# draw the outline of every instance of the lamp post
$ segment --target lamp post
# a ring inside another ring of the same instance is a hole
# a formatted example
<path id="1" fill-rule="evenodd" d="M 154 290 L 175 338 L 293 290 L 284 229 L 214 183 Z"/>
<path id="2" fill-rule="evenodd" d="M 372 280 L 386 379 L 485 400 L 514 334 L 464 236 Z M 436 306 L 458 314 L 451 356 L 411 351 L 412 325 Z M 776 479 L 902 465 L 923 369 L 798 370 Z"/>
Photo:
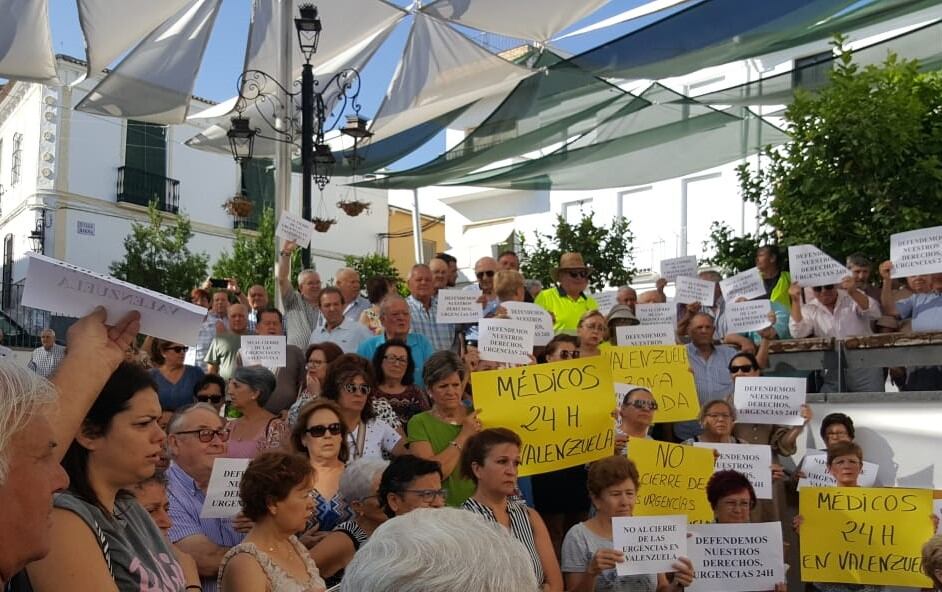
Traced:
<path id="1" fill-rule="evenodd" d="M 299 47 L 305 62 L 302 67 L 299 92 L 290 92 L 287 87 L 292 83 L 283 83 L 262 70 L 247 70 L 240 75 L 238 85 L 237 116 L 231 119 L 231 128 L 227 134 L 234 159 L 244 168 L 244 162 L 253 157 L 254 141 L 256 137 L 297 145 L 299 137 L 302 174 L 302 217 L 309 222 L 312 218 L 312 181 L 322 191 L 330 181 L 336 160 L 325 138 L 325 134 L 336 126 L 349 104 L 354 112 L 340 132 L 354 139 L 351 162 L 357 163 L 357 149 L 359 142 L 373 136 L 366 128 L 366 121 L 359 116 L 360 73 L 350 67 L 337 73 L 324 83 L 320 92 L 315 89 L 320 84 L 315 79 L 311 61 L 316 53 L 322 28 L 317 9 L 313 4 L 302 4 L 294 21 Z M 250 103 L 254 103 L 260 116 L 266 125 L 265 129 L 252 125 L 244 113 Z M 289 117 L 283 125 L 277 125 L 275 114 L 283 110 L 289 114 L 297 110 L 294 104 L 300 98 L 300 126 L 296 117 Z M 310 268 L 310 250 L 305 248 L 302 252 L 302 261 L 305 268 Z M 324 95 L 330 95 L 331 110 Z M 266 107 L 272 108 L 274 113 L 267 113 Z M 334 111 L 338 115 L 328 122 Z"/>
<path id="2" fill-rule="evenodd" d="M 34 228 L 28 236 L 31 242 L 32 250 L 39 254 L 44 254 L 45 232 L 45 216 L 46 212 L 44 209 L 40 209 Z"/>

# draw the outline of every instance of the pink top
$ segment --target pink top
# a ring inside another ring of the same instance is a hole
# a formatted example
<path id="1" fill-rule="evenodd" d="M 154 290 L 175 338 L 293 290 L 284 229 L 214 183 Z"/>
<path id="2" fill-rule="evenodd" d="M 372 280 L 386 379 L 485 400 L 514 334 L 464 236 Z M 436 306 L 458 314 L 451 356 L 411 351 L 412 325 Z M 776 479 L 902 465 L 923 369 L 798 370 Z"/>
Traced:
<path id="1" fill-rule="evenodd" d="M 280 448 L 282 442 L 286 441 L 289 436 L 289 429 L 287 424 L 278 417 L 273 417 L 267 424 L 265 428 L 257 433 L 253 438 L 244 440 L 229 439 L 226 457 L 231 458 L 244 458 L 251 459 L 264 450 Z M 230 430 L 234 430 L 240 419 L 236 419 L 229 422 L 228 426 Z"/>

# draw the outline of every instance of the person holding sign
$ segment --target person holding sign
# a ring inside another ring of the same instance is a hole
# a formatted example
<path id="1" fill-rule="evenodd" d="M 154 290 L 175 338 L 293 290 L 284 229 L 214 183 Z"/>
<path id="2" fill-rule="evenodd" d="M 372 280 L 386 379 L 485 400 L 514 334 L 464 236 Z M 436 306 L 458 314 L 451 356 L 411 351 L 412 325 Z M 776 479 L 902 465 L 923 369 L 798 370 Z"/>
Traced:
<path id="1" fill-rule="evenodd" d="M 580 357 L 584 358 L 591 357 L 600 356 L 602 352 L 600 345 L 605 342 L 607 330 L 605 317 L 597 309 L 584 313 L 577 323 L 578 334 L 580 341 Z"/>
<path id="2" fill-rule="evenodd" d="M 542 592 L 563 592 L 563 579 L 547 528 L 537 512 L 529 508 L 521 501 L 513 499 L 517 491 L 517 467 L 520 462 L 521 439 L 514 432 L 505 428 L 491 428 L 474 435 L 468 442 L 461 456 L 460 463 L 462 473 L 476 484 L 474 495 L 463 503 L 462 507 L 502 526 L 527 549 L 538 582 Z"/>
<path id="3" fill-rule="evenodd" d="M 665 592 L 680 591 L 694 581 L 693 566 L 688 559 L 682 558 L 674 564 L 675 572 L 671 574 L 658 574 L 619 576 L 616 572 L 616 564 L 625 561 L 624 553 L 613 548 L 612 518 L 632 516 L 638 491 L 639 473 L 633 462 L 622 456 L 613 456 L 592 463 L 589 469 L 588 486 L 592 503 L 598 513 L 590 519 L 574 526 L 566 535 L 562 551 L 562 569 L 566 583 L 566 589 L 571 592 L 631 592 L 641 590 L 652 592 Z"/>

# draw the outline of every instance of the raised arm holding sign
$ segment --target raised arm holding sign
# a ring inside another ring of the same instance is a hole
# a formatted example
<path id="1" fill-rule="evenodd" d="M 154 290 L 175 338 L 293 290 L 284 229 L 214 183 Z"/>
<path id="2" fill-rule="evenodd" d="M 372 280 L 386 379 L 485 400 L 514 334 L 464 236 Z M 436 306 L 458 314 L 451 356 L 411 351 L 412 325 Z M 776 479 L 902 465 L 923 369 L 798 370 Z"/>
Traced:
<path id="1" fill-rule="evenodd" d="M 788 247 L 790 273 L 792 281 L 799 283 L 802 287 L 810 287 L 841 284 L 844 278 L 852 275 L 847 268 L 813 245 L 798 245 Z"/>
<path id="2" fill-rule="evenodd" d="M 660 265 L 660 276 L 668 282 L 674 282 L 679 276 L 694 277 L 697 275 L 697 270 L 698 264 L 696 255 L 661 260 Z"/>
<path id="3" fill-rule="evenodd" d="M 892 270 L 892 277 L 897 278 L 918 275 L 927 275 L 942 272 L 942 226 L 933 227 L 894 234 L 890 236 L 890 259 L 893 265 Z"/>
<path id="4" fill-rule="evenodd" d="M 676 326 L 676 306 L 671 303 L 640 303 L 635 306 L 636 315 L 641 325 L 650 324 L 657 325 L 664 324 L 668 324 L 672 326 Z"/>
<path id="5" fill-rule="evenodd" d="M 305 220 L 288 210 L 285 210 L 280 213 L 279 222 L 275 232 L 275 236 L 293 242 L 302 247 L 307 248 L 310 244 L 314 230 L 313 223 Z"/>
<path id="6" fill-rule="evenodd" d="M 766 295 L 761 273 L 755 267 L 728 278 L 720 281 L 721 292 L 727 302 L 734 302 L 740 298 L 744 298 L 748 299 L 761 297 Z"/>
<path id="7" fill-rule="evenodd" d="M 734 402 L 740 423 L 769 424 L 800 426 L 806 421 L 802 414 L 802 407 L 806 399 L 806 380 L 802 378 L 752 377 L 740 376 L 734 383 Z"/>
<path id="8" fill-rule="evenodd" d="M 437 306 L 436 323 L 453 323 L 457 324 L 478 322 L 482 314 L 482 307 L 480 302 L 481 292 L 475 290 L 453 289 L 438 290 L 437 299 Z"/>
<path id="9" fill-rule="evenodd" d="M 682 304 L 691 304 L 698 301 L 703 307 L 711 307 L 714 305 L 715 287 L 715 282 L 700 279 L 692 277 L 681 276 L 676 279 L 675 288 L 675 302 Z"/>

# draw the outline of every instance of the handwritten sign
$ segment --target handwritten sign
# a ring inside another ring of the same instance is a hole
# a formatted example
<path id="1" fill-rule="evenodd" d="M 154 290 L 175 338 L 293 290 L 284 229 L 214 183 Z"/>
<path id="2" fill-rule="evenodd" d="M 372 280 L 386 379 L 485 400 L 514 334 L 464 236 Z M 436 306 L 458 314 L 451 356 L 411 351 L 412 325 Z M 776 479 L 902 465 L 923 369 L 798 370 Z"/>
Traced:
<path id="1" fill-rule="evenodd" d="M 762 330 L 772 325 L 768 317 L 772 310 L 770 300 L 756 300 L 741 302 L 731 302 L 726 305 L 727 330 L 732 333 L 745 333 Z"/>
<path id="2" fill-rule="evenodd" d="M 810 287 L 828 285 L 839 285 L 844 278 L 851 274 L 847 268 L 813 245 L 798 245 L 788 247 L 790 273 L 792 280 L 804 287 Z"/>
<path id="3" fill-rule="evenodd" d="M 471 378 L 480 419 L 484 427 L 504 427 L 514 431 L 522 438 L 520 476 L 532 475 L 585 464 L 612 454 L 614 445 L 614 429 L 611 415 L 613 386 L 611 376 L 603 358 L 595 357 L 539 365 L 472 373 Z"/>
<path id="4" fill-rule="evenodd" d="M 735 381 L 734 396 L 734 404 L 737 411 L 737 422 L 742 423 L 789 425 L 799 426 L 804 424 L 804 419 L 800 416 L 801 406 L 806 401 L 806 380 L 802 378 L 756 377 L 740 377 Z"/>
<path id="5" fill-rule="evenodd" d="M 890 236 L 890 258 L 893 264 L 891 275 L 894 278 L 937 273 L 942 272 L 942 226 L 933 227 L 894 234 Z"/>
<path id="6" fill-rule="evenodd" d="M 647 325 L 621 326 L 616 327 L 616 340 L 618 345 L 625 346 L 660 345 L 676 345 L 676 331 L 674 326 L 669 324 L 649 324 Z"/>
<path id="7" fill-rule="evenodd" d="M 216 458 L 213 464 L 213 468 L 207 489 L 204 503 L 200 514 L 200 518 L 230 518 L 236 516 L 242 509 L 239 494 L 239 487 L 242 476 L 251 459 Z"/>
<path id="8" fill-rule="evenodd" d="M 437 306 L 436 323 L 476 323 L 482 317 L 482 305 L 478 300 L 481 296 L 481 291 L 458 289 L 444 289 L 437 292 Z"/>
<path id="9" fill-rule="evenodd" d="M 205 308 L 101 274 L 42 255 L 30 253 L 22 301 L 22 305 L 67 316 L 80 317 L 89 313 L 97 306 L 103 306 L 107 312 L 107 323 L 114 324 L 126 313 L 137 310 L 140 314 L 141 333 L 169 341 L 189 345 L 196 345 L 201 324 L 207 313 Z"/>
<path id="10" fill-rule="evenodd" d="M 712 307 L 714 303 L 715 291 L 716 282 L 690 277 L 681 276 L 676 279 L 675 288 L 675 302 L 682 304 L 690 304 L 698 301 L 703 307 Z"/>
<path id="11" fill-rule="evenodd" d="M 287 210 L 280 212 L 279 222 L 275 232 L 276 237 L 296 242 L 299 247 L 309 247 L 314 230 L 313 223 Z"/>
<path id="12" fill-rule="evenodd" d="M 543 308 L 533 303 L 507 301 L 500 304 L 505 309 L 511 319 L 533 323 L 535 328 L 534 339 L 534 345 L 539 346 L 545 346 L 554 336 L 553 324 L 551 315 Z"/>
<path id="13" fill-rule="evenodd" d="M 816 451 L 811 451 L 805 455 L 801 465 L 801 470 L 806 475 L 798 480 L 798 488 L 809 487 L 837 487 L 837 481 L 827 468 L 827 454 Z M 879 465 L 865 460 L 857 483 L 860 487 L 871 487 L 875 485 L 879 469 Z"/>
<path id="14" fill-rule="evenodd" d="M 527 364 L 531 362 L 530 356 L 533 350 L 535 329 L 534 324 L 526 321 L 507 319 L 494 319 L 480 319 L 479 324 L 479 335 L 478 350 L 481 359 L 495 362 L 519 364 Z"/>
<path id="15" fill-rule="evenodd" d="M 638 303 L 635 307 L 636 316 L 641 324 L 669 324 L 676 327 L 676 306 L 672 303 L 656 303 L 642 304 Z"/>
<path id="16" fill-rule="evenodd" d="M 655 517 L 616 517 L 612 519 L 613 547 L 625 553 L 625 561 L 616 564 L 616 572 L 620 576 L 670 572 L 678 557 L 687 555 L 687 520 L 685 515 L 674 515 Z"/>
<path id="17" fill-rule="evenodd" d="M 782 529 L 780 522 L 747 524 L 709 524 L 695 525 L 690 528 L 693 535 L 688 544 L 688 557 L 694 565 L 695 579 L 687 589 L 691 592 L 751 592 L 757 590 L 773 590 L 778 583 L 786 582 L 783 552 Z"/>
<path id="18" fill-rule="evenodd" d="M 673 422 L 697 419 L 700 407 L 693 375 L 689 365 L 686 347 L 677 345 L 672 346 L 651 346 L 617 347 L 606 349 L 604 353 L 609 362 L 613 379 L 617 382 L 642 386 L 651 391 L 658 405 L 657 418 L 658 422 Z"/>
<path id="19" fill-rule="evenodd" d="M 239 354 L 244 366 L 260 365 L 270 369 L 286 367 L 286 337 L 282 335 L 242 335 Z"/>
<path id="20" fill-rule="evenodd" d="M 710 448 L 718 452 L 719 456 L 716 460 L 715 470 L 735 470 L 746 476 L 754 488 L 757 499 L 772 499 L 771 454 L 771 449 L 770 445 L 731 444 L 702 442 L 696 442 L 694 446 Z"/>
<path id="21" fill-rule="evenodd" d="M 635 463 L 639 473 L 639 492 L 634 513 L 639 516 L 685 514 L 690 522 L 706 523 L 713 521 L 713 513 L 706 496 L 706 485 L 714 470 L 714 453 L 710 450 L 645 439 L 631 438 L 628 448 L 628 456 Z"/>
<path id="22" fill-rule="evenodd" d="M 721 292 L 727 302 L 734 302 L 740 297 L 748 299 L 761 297 L 766 295 L 764 284 L 760 272 L 755 267 L 728 278 L 720 281 L 720 286 Z"/>
<path id="23" fill-rule="evenodd" d="M 668 282 L 674 282 L 677 278 L 682 276 L 689 277 L 696 277 L 697 273 L 698 263 L 695 255 L 681 257 L 662 260 L 660 262 L 660 276 Z"/>
<path id="24" fill-rule="evenodd" d="M 611 290 L 609 291 L 605 291 L 598 293 L 591 294 L 590 297 L 595 300 L 598 305 L 598 309 L 600 313 L 607 316 L 613 306 L 617 305 L 617 290 Z"/>
<path id="25" fill-rule="evenodd" d="M 932 587 L 929 579 L 922 573 L 921 547 L 934 533 L 929 517 L 932 511 L 932 490 L 897 488 L 808 488 L 799 490 L 799 513 L 804 518 L 799 530 L 801 577 L 803 581 L 899 586 L 922 588 Z"/>

